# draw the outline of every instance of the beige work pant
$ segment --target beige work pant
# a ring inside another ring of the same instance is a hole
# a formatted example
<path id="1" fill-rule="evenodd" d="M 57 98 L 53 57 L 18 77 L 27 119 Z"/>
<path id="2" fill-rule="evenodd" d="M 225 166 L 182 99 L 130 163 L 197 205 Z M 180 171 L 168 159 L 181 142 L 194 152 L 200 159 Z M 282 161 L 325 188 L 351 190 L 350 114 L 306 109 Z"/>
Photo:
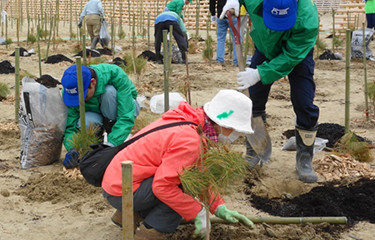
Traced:
<path id="1" fill-rule="evenodd" d="M 99 15 L 95 14 L 90 14 L 92 15 L 86 15 L 86 23 L 87 31 L 92 39 L 95 37 L 99 37 L 101 22 L 101 18 Z"/>

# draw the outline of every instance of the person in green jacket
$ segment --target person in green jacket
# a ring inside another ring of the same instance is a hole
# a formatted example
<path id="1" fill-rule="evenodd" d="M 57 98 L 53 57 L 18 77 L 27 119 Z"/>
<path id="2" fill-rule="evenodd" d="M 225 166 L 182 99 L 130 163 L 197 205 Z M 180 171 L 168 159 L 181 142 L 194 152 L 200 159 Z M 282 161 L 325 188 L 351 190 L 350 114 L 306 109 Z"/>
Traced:
<path id="1" fill-rule="evenodd" d="M 167 3 L 165 8 L 164 11 L 171 11 L 177 13 L 182 20 L 183 18 L 182 11 L 185 4 L 193 3 L 192 2 L 192 0 L 172 0 L 171 2 Z"/>
<path id="2" fill-rule="evenodd" d="M 92 124 L 102 127 L 108 134 L 108 141 L 106 144 L 110 146 L 117 146 L 126 140 L 134 124 L 135 117 L 138 116 L 140 107 L 136 100 L 137 95 L 137 91 L 134 85 L 125 72 L 117 65 L 102 63 L 102 64 L 86 66 L 82 65 L 82 73 L 85 103 L 85 109 L 86 127 Z M 72 136 L 80 130 L 80 115 L 77 76 L 77 68 L 75 64 L 65 70 L 61 81 L 63 88 L 62 98 L 65 104 L 68 108 L 68 113 L 63 143 L 68 152 L 65 157 L 63 164 L 66 168 L 72 168 L 78 166 L 79 153 L 72 145 Z"/>
<path id="3" fill-rule="evenodd" d="M 317 175 L 312 167 L 313 150 L 319 114 L 319 109 L 314 103 L 315 90 L 316 86 L 313 78 L 315 63 L 313 59 L 313 50 L 319 30 L 318 13 L 314 0 L 228 0 L 220 17 L 223 18 L 227 10 L 234 10 L 234 14 L 238 16 L 240 3 L 245 5 L 253 25 L 250 35 L 255 45 L 256 50 L 252 58 L 250 68 L 237 74 L 237 81 L 239 85 L 239 90 L 248 90 L 250 98 L 253 102 L 253 117 L 262 116 L 265 122 L 265 111 L 267 101 L 272 84 L 283 77 L 288 76 L 290 87 L 291 100 L 296 117 L 295 119 L 297 152 L 296 157 L 296 169 L 300 180 L 304 182 L 317 182 Z M 259 159 L 247 141 L 246 157 L 253 167 L 259 163 Z"/>
<path id="4" fill-rule="evenodd" d="M 375 27 L 375 0 L 366 0 L 365 5 L 365 11 L 367 24 L 367 28 L 374 29 Z"/>

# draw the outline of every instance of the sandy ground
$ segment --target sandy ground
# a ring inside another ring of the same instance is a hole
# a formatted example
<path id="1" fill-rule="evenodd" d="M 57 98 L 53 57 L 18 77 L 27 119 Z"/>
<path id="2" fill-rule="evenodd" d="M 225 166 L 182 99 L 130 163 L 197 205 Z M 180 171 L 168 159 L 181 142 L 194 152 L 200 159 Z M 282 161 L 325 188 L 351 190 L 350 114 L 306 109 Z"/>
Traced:
<path id="1" fill-rule="evenodd" d="M 17 239 L 37 240 L 42 239 L 91 239 L 121 239 L 121 230 L 110 221 L 113 210 L 102 198 L 100 189 L 89 186 L 83 180 L 65 177 L 61 162 L 66 150 L 62 151 L 60 161 L 51 165 L 24 170 L 20 166 L 20 135 L 17 124 L 14 123 L 14 98 L 0 102 L 0 240 Z M 265 165 L 262 169 L 261 179 L 254 190 L 260 194 L 272 198 L 287 193 L 294 197 L 308 191 L 319 184 L 305 184 L 298 181 L 295 169 L 295 152 L 280 151 L 287 139 L 281 133 L 293 128 L 294 114 L 289 97 L 289 83 L 283 79 L 274 84 L 267 106 L 268 128 L 272 140 L 273 152 L 270 164 Z M 330 122 L 344 125 L 345 81 L 345 61 L 324 61 L 316 60 L 315 78 L 317 87 L 315 104 L 320 107 L 320 123 Z M 200 52 L 189 55 L 189 65 L 192 105 L 200 106 L 213 97 L 219 89 L 237 87 L 235 75 L 239 70 L 227 59 L 225 66 L 204 63 Z M 375 142 L 374 121 L 366 123 L 364 117 L 364 94 L 363 79 L 364 71 L 361 61 L 351 61 L 350 111 L 350 127 L 358 134 Z M 146 71 L 137 82 L 135 75 L 129 75 L 140 90 L 138 94 L 150 96 L 163 91 L 163 66 L 148 63 Z M 367 222 L 360 222 L 352 228 L 341 232 L 337 237 L 325 238 L 319 235 L 307 237 L 303 232 L 289 239 L 337 239 L 350 240 L 354 236 L 364 240 L 375 239 L 375 225 Z M 229 207 L 249 216 L 255 215 L 264 216 L 268 214 L 253 208 L 243 191 L 244 185 L 240 183 L 230 190 L 230 195 L 224 197 Z M 185 65 L 173 65 L 173 72 L 170 78 L 170 89 L 176 91 L 182 87 L 186 79 Z M 38 76 L 38 56 L 34 56 L 21 58 L 20 68 L 34 75 Z M 52 65 L 42 63 L 43 74 L 48 74 L 60 79 L 63 71 L 69 66 L 66 62 Z M 262 225 L 257 225 L 255 229 L 246 232 L 242 235 L 227 239 L 267 239 Z M 51 54 L 61 53 L 73 59 L 72 42 L 64 41 L 51 48 Z M 17 45 L 13 44 L 8 47 L 0 46 L 1 60 L 8 60 L 14 65 L 14 57 L 9 56 Z M 1 75 L 1 81 L 9 85 L 14 96 L 14 74 Z M 302 228 L 296 225 L 286 226 L 276 225 L 272 228 L 285 232 Z M 368 62 L 367 73 L 370 82 L 375 75 L 375 62 Z M 137 40 L 137 49 L 139 53 L 147 49 L 147 41 Z M 131 40 L 116 41 L 125 50 L 130 48 Z M 242 142 L 237 142 L 235 148 L 240 151 L 245 152 Z M 27 49 L 36 48 L 36 44 L 28 46 L 22 41 L 21 46 Z M 314 156 L 319 159 L 328 153 L 322 152 Z M 227 230 L 241 233 L 242 227 Z M 140 115 L 149 113 L 148 109 L 143 109 Z M 288 239 L 284 235 L 271 239 Z M 46 44 L 42 43 L 42 49 L 46 50 Z M 373 41 L 369 46 L 375 50 Z M 116 55 L 122 57 L 125 51 Z M 319 182 L 325 182 L 320 175 Z M 371 118 L 375 119 L 373 112 Z M 201 41 L 200 46 L 205 45 Z"/>

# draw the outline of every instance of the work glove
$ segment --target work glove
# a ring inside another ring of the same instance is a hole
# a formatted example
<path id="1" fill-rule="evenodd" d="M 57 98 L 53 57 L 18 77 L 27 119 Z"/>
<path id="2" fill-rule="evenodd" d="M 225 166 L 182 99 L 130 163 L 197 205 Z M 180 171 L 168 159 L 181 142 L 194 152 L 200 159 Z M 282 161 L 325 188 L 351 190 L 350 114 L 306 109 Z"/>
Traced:
<path id="1" fill-rule="evenodd" d="M 82 22 L 79 22 L 78 25 L 79 28 L 83 27 L 82 26 Z"/>
<path id="2" fill-rule="evenodd" d="M 74 148 L 72 148 L 66 153 L 65 158 L 63 162 L 64 167 L 68 169 L 77 167 L 79 164 L 79 152 Z"/>
<path id="3" fill-rule="evenodd" d="M 222 205 L 218 206 L 215 212 L 215 214 L 217 217 L 232 223 L 235 223 L 240 222 L 251 228 L 255 227 L 254 226 L 253 222 L 245 216 L 241 214 L 240 214 L 236 211 L 228 210 L 225 205 Z"/>
<path id="4" fill-rule="evenodd" d="M 246 68 L 246 71 L 239 72 L 237 75 L 237 80 L 238 86 L 239 84 L 238 90 L 244 90 L 254 85 L 260 81 L 260 77 L 259 73 L 257 69 L 250 68 Z"/>
<path id="5" fill-rule="evenodd" d="M 217 16 L 213 15 L 215 16 L 211 16 L 211 22 L 216 23 L 217 19 Z"/>
<path id="6" fill-rule="evenodd" d="M 231 14 L 233 14 L 233 10 L 236 17 L 239 16 L 239 12 L 240 8 L 239 1 L 237 0 L 228 0 L 224 6 L 222 10 L 222 12 L 220 16 L 220 19 L 223 19 L 225 16 L 227 11 L 230 10 L 231 12 Z"/>
<path id="7" fill-rule="evenodd" d="M 206 210 L 203 206 L 201 210 L 199 213 L 198 213 L 194 220 L 195 227 L 194 236 L 198 236 L 199 237 L 204 238 L 206 234 L 206 229 L 209 228 L 210 228 L 210 222 L 207 223 L 207 217 L 206 219 L 207 214 Z"/>

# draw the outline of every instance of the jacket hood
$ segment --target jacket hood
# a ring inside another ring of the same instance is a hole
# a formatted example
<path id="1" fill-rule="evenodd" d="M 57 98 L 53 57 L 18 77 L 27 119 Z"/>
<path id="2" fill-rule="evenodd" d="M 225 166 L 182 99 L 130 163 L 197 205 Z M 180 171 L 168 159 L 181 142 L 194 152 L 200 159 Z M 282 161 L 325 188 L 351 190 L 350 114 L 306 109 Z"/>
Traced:
<path id="1" fill-rule="evenodd" d="M 204 125 L 204 113 L 203 108 L 199 107 L 200 108 L 194 108 L 191 106 L 185 101 L 181 101 L 177 107 L 168 111 L 162 115 L 162 120 L 167 120 L 190 121 L 193 122 L 199 125 L 199 124 Z"/>

